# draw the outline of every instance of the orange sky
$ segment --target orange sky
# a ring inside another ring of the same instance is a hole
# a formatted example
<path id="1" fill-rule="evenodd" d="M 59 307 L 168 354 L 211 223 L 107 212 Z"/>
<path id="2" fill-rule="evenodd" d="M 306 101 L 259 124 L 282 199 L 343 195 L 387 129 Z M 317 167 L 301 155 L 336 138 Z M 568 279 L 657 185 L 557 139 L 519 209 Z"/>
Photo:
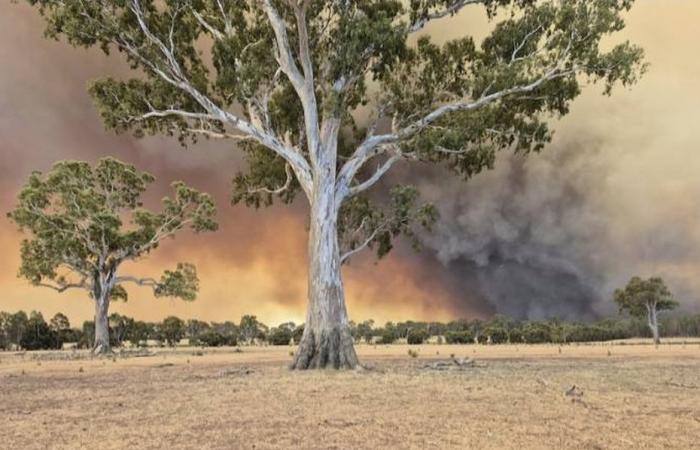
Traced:
<path id="1" fill-rule="evenodd" d="M 153 321 L 171 314 L 217 321 L 236 320 L 244 313 L 254 313 L 270 324 L 288 320 L 303 321 L 305 300 L 305 208 L 303 204 L 258 211 L 229 206 L 227 197 L 230 180 L 241 160 L 228 145 L 205 143 L 184 151 L 174 141 L 158 138 L 138 140 L 105 132 L 86 92 L 86 82 L 99 76 L 127 74 L 119 60 L 43 39 L 41 19 L 25 3 L 0 5 L 0 211 L 10 210 L 18 188 L 32 170 L 47 170 L 55 160 L 70 158 L 92 160 L 111 154 L 155 174 L 159 179 L 149 198 L 164 196 L 170 180 L 181 179 L 216 196 L 221 230 L 211 235 L 179 237 L 165 245 L 149 259 L 138 264 L 139 274 L 155 274 L 181 260 L 196 263 L 202 285 L 199 299 L 191 303 L 151 297 L 146 290 L 131 290 L 131 301 L 114 305 L 114 311 Z M 605 178 L 587 197 L 587 205 L 601 212 L 605 233 L 599 254 L 591 256 L 608 275 L 601 288 L 607 292 L 633 274 L 662 273 L 684 296 L 690 310 L 699 308 L 700 284 L 697 280 L 700 234 L 696 227 L 700 212 L 700 158 L 697 125 L 700 115 L 700 60 L 694 57 L 700 37 L 696 21 L 700 14 L 700 3 L 695 0 L 639 0 L 629 18 L 625 36 L 646 49 L 651 68 L 644 80 L 630 91 L 616 91 L 611 99 L 600 97 L 598 88 L 589 89 L 575 104 L 572 114 L 559 123 L 553 148 L 582 139 L 599 141 L 600 152 L 589 162 L 604 168 Z M 377 265 L 369 256 L 355 260 L 345 271 L 349 312 L 355 320 L 447 319 L 458 316 L 474 317 L 491 315 L 498 308 L 476 298 L 464 289 L 455 270 L 445 270 L 438 255 L 445 249 L 432 243 L 420 256 L 402 247 Z M 92 306 L 84 292 L 76 291 L 60 294 L 33 287 L 16 277 L 20 236 L 4 218 L 0 222 L 0 245 L 5 255 L 0 261 L 0 310 L 37 309 L 48 315 L 62 310 L 75 322 L 91 317 Z M 426 30 L 438 39 L 459 35 L 461 29 L 484 30 L 482 19 L 459 16 Z M 528 163 L 528 171 L 542 173 L 550 155 Z M 659 229 L 674 231 L 657 240 Z M 440 197 L 439 185 L 427 194 Z M 483 184 L 499 173 L 483 175 Z M 599 310 L 610 311 L 604 304 Z"/>

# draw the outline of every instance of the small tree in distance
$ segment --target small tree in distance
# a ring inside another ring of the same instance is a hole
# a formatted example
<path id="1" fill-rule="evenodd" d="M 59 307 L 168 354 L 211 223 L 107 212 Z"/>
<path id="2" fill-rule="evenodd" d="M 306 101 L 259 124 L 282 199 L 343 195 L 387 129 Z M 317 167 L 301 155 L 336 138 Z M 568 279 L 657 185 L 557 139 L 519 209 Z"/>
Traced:
<path id="1" fill-rule="evenodd" d="M 169 316 L 163 320 L 160 329 L 162 335 L 167 344 L 172 347 L 175 347 L 186 334 L 185 322 L 174 316 Z"/>
<path id="2" fill-rule="evenodd" d="M 241 317 L 239 326 L 240 334 L 247 344 L 252 344 L 256 338 L 258 338 L 264 330 L 264 325 L 258 321 L 257 317 L 253 315 L 245 315 Z"/>
<path id="3" fill-rule="evenodd" d="M 170 296 L 192 301 L 199 289 L 195 266 L 180 262 L 175 270 L 166 270 L 160 279 L 144 278 L 118 273 L 123 262 L 138 260 L 155 250 L 163 240 L 189 227 L 194 232 L 212 231 L 218 227 L 213 219 L 215 209 L 211 196 L 199 192 L 180 182 L 173 183 L 175 194 L 173 198 L 164 198 L 162 212 L 153 212 L 143 208 L 140 199 L 148 184 L 154 181 L 153 176 L 112 158 L 100 159 L 94 167 L 85 162 L 67 161 L 56 163 L 45 176 L 38 172 L 33 173 L 20 192 L 17 207 L 7 215 L 23 230 L 30 233 L 32 238 L 22 240 L 20 276 L 27 279 L 34 285 L 50 288 L 60 293 L 70 289 L 87 290 L 95 305 L 94 353 L 110 352 L 108 313 L 110 302 L 116 299 L 127 300 L 126 282 L 151 287 L 156 297 Z"/>
<path id="4" fill-rule="evenodd" d="M 615 290 L 614 295 L 614 300 L 617 304 L 621 312 L 627 312 L 631 315 L 638 318 L 642 318 L 646 317 L 648 325 L 653 335 L 654 343 L 658 345 L 660 341 L 657 313 L 663 310 L 671 310 L 678 306 L 678 302 L 674 300 L 671 293 L 663 281 L 661 277 L 652 277 L 646 280 L 640 278 L 635 276 L 630 280 L 625 288 Z"/>

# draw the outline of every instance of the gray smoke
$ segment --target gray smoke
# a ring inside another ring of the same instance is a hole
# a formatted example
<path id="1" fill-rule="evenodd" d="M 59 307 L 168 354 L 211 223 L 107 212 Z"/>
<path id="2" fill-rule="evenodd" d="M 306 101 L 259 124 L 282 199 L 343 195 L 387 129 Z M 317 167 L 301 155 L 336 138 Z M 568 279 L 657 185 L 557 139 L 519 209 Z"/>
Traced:
<path id="1" fill-rule="evenodd" d="M 441 217 L 435 229 L 424 236 L 425 247 L 449 272 L 465 302 L 486 302 L 493 312 L 517 318 L 540 319 L 552 317 L 583 319 L 597 317 L 606 307 L 606 260 L 604 247 L 606 240 L 606 205 L 595 201 L 596 191 L 603 183 L 607 171 L 599 163 L 597 142 L 585 144 L 560 144 L 542 154 L 527 157 L 503 153 L 499 156 L 495 169 L 466 182 L 456 177 L 448 177 L 440 170 L 424 170 L 412 176 L 426 199 L 433 202 L 440 209 Z"/>

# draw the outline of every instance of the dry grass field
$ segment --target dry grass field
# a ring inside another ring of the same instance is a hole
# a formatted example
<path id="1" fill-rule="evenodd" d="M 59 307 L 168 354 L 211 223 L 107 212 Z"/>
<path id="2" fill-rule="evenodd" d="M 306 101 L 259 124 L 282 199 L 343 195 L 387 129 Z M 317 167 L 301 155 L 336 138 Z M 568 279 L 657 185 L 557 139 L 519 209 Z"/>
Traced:
<path id="1" fill-rule="evenodd" d="M 409 347 L 418 350 L 418 358 L 408 357 L 408 346 L 357 346 L 366 370 L 354 372 L 290 372 L 286 368 L 291 348 L 244 347 L 239 354 L 231 349 L 203 350 L 184 348 L 173 350 L 154 349 L 151 356 L 90 359 L 83 352 L 0 354 L 0 449 L 194 449 L 351 448 L 602 449 L 700 448 L 700 342 L 659 346 L 607 344 L 568 346 L 466 346 L 426 345 Z M 463 370 L 439 371 L 421 368 L 428 362 L 450 356 L 475 358 L 476 366 Z M 574 384 L 576 395 L 565 395 Z"/>

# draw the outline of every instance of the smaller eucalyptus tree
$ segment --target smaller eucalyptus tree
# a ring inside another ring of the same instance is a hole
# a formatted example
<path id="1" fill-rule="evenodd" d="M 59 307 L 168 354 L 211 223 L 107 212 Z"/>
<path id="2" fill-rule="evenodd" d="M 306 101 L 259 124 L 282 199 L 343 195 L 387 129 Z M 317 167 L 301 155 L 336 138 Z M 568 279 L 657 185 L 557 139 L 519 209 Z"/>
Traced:
<path id="1" fill-rule="evenodd" d="M 651 329 L 653 335 L 654 343 L 658 345 L 660 341 L 657 315 L 658 311 L 665 310 L 671 310 L 678 306 L 678 302 L 674 300 L 671 293 L 663 281 L 660 277 L 652 277 L 647 280 L 644 280 L 636 276 L 632 278 L 624 289 L 617 289 L 614 293 L 614 300 L 618 305 L 621 312 L 626 311 L 631 315 L 635 317 L 642 318 L 646 316 L 649 328 Z"/>
<path id="2" fill-rule="evenodd" d="M 34 285 L 53 289 L 61 293 L 71 289 L 87 290 L 95 305 L 95 333 L 93 353 L 110 353 L 108 314 L 110 301 L 118 299 L 127 300 L 127 292 L 124 287 L 127 283 L 151 287 L 156 297 L 170 296 L 190 301 L 195 299 L 199 287 L 195 266 L 179 262 L 175 270 L 166 270 L 159 280 L 118 273 L 123 262 L 140 260 L 158 247 L 163 240 L 187 228 L 195 232 L 215 231 L 218 227 L 214 219 L 215 207 L 211 197 L 180 182 L 172 183 L 175 192 L 173 198 L 164 198 L 162 212 L 154 212 L 144 209 L 140 200 L 148 185 L 154 181 L 153 176 L 112 158 L 104 158 L 93 167 L 88 162 L 70 161 L 57 162 L 45 176 L 35 171 L 20 192 L 17 205 L 7 216 L 32 237 L 22 241 L 19 276 L 27 279 Z"/>

